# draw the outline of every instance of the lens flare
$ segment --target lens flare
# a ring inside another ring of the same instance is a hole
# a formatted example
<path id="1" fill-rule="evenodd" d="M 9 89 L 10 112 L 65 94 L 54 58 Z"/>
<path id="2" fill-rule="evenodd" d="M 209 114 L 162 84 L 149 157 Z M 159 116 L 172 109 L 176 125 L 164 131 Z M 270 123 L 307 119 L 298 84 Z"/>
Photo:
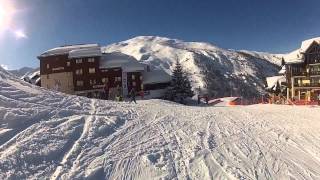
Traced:
<path id="1" fill-rule="evenodd" d="M 15 30 L 15 35 L 17 39 L 26 38 L 27 38 L 27 36 L 23 30 L 17 30 L 16 32 Z"/>
<path id="2" fill-rule="evenodd" d="M 4 30 L 10 28 L 15 11 L 15 9 L 11 1 L 7 0 L 0 0 L 0 30 Z"/>

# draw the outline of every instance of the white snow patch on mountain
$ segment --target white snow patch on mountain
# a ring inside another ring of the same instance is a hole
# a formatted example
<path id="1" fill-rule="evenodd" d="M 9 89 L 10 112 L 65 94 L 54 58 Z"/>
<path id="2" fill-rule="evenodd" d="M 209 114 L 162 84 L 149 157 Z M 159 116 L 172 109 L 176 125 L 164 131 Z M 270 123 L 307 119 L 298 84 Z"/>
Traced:
<path id="1" fill-rule="evenodd" d="M 305 107 L 270 105 L 240 106 L 234 107 L 190 107 L 159 100 L 138 101 L 137 105 L 124 102 L 119 103 L 67 95 L 46 90 L 21 81 L 0 68 L 0 179 L 320 179 L 320 120 L 320 107 Z"/>
<path id="2" fill-rule="evenodd" d="M 13 74 L 14 75 L 15 75 L 20 78 L 22 78 L 31 74 L 35 72 L 35 71 L 39 71 L 39 68 L 32 68 L 28 67 L 24 67 L 19 69 L 13 70 L 9 70 L 9 72 Z"/>
<path id="3" fill-rule="evenodd" d="M 6 70 L 10 69 L 9 68 L 8 65 L 2 64 L 0 64 L 0 67 Z"/>
<path id="4" fill-rule="evenodd" d="M 117 51 L 134 57 L 139 60 L 149 64 L 158 69 L 163 69 L 169 74 L 171 74 L 176 60 L 179 60 L 185 70 L 189 75 L 194 89 L 200 87 L 208 90 L 210 95 L 217 96 L 223 96 L 230 95 L 231 89 L 250 89 L 252 93 L 250 94 L 259 94 L 264 92 L 265 79 L 266 77 L 275 75 L 280 70 L 279 66 L 281 62 L 281 55 L 276 55 L 264 53 L 245 51 L 227 50 L 208 43 L 200 42 L 185 42 L 180 40 L 161 37 L 147 36 L 140 36 L 129 40 L 113 44 L 102 48 L 105 53 L 111 53 Z"/>

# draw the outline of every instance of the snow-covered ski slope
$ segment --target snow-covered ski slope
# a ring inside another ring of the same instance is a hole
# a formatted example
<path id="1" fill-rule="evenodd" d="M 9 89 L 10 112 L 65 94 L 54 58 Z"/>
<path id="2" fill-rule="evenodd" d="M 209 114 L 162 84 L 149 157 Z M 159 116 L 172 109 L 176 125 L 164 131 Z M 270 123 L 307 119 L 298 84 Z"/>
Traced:
<path id="1" fill-rule="evenodd" d="M 159 100 L 138 101 L 137 105 L 124 102 L 120 103 L 70 96 L 45 90 L 20 81 L 0 68 L 0 179 L 202 179 L 320 179 L 320 107 L 305 107 L 266 105 L 227 107 L 190 107 Z"/>
<path id="2" fill-rule="evenodd" d="M 134 57 L 138 60 L 152 65 L 154 67 L 165 70 L 169 75 L 172 71 L 176 60 L 179 60 L 184 69 L 189 75 L 191 81 L 194 88 L 197 89 L 199 86 L 204 89 L 209 89 L 214 92 L 209 93 L 217 97 L 230 96 L 232 88 L 238 88 L 251 90 L 252 93 L 258 94 L 264 92 L 265 78 L 267 77 L 276 75 L 280 69 L 282 55 L 248 51 L 239 51 L 220 48 L 212 44 L 203 42 L 186 42 L 181 40 L 152 36 L 139 36 L 134 38 L 107 46 L 103 48 L 104 52 L 109 53 L 117 51 Z"/>

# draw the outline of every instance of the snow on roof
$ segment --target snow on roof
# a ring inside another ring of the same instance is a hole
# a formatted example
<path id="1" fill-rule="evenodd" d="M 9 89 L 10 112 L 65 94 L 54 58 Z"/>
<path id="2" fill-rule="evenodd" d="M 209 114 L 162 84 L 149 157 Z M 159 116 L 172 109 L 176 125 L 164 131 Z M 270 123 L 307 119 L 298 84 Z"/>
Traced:
<path id="1" fill-rule="evenodd" d="M 40 70 L 38 70 L 29 75 L 30 78 L 33 78 L 35 76 L 40 75 Z"/>
<path id="2" fill-rule="evenodd" d="M 49 56 L 58 55 L 68 54 L 70 51 L 78 49 L 84 49 L 100 47 L 98 44 L 82 44 L 80 45 L 73 45 L 63 46 L 51 49 L 47 51 L 46 51 L 39 56 L 41 57 L 45 57 Z"/>
<path id="3" fill-rule="evenodd" d="M 142 64 L 138 62 L 130 62 L 126 63 L 121 65 L 123 66 L 121 66 L 123 71 L 128 72 L 140 71 L 144 71 L 145 70 L 145 66 L 147 65 L 143 64 Z"/>
<path id="4" fill-rule="evenodd" d="M 304 61 L 303 56 L 304 58 L 303 53 L 305 53 L 312 44 L 312 43 L 316 42 L 316 43 L 320 44 L 320 37 L 316 37 L 318 38 L 314 38 L 307 40 L 303 41 L 300 48 L 290 53 L 285 55 L 284 57 L 285 61 L 287 64 L 291 64 L 302 63 Z"/>
<path id="5" fill-rule="evenodd" d="M 282 82 L 286 82 L 286 77 L 284 76 L 274 76 L 272 77 L 268 77 L 266 78 L 267 84 L 267 89 L 271 89 L 275 87 L 278 82 L 281 84 Z"/>
<path id="6" fill-rule="evenodd" d="M 101 47 L 97 46 L 98 47 L 92 47 L 84 49 L 79 49 L 71 50 L 69 53 L 69 58 L 74 58 L 91 57 L 102 56 L 102 54 Z"/>
<path id="7" fill-rule="evenodd" d="M 310 44 L 311 46 L 313 42 L 317 42 L 316 43 L 320 44 L 320 37 L 316 37 L 316 38 L 309 39 L 302 42 L 301 48 L 301 52 L 306 52 L 310 46 Z"/>
<path id="8" fill-rule="evenodd" d="M 282 66 L 281 71 L 280 69 L 279 74 L 281 74 L 282 75 L 286 73 L 286 66 L 284 66 L 286 65 Z"/>
<path id="9" fill-rule="evenodd" d="M 284 59 L 286 63 L 287 64 L 298 63 L 302 63 L 303 61 L 303 54 L 302 56 L 301 51 L 302 50 L 298 49 L 294 51 L 285 55 L 284 58 Z"/>
<path id="10" fill-rule="evenodd" d="M 111 53 L 107 53 L 103 54 L 101 59 L 100 62 L 100 68 L 111 68 L 120 67 L 125 71 L 143 71 L 145 67 L 145 65 L 141 63 L 138 62 L 138 60 L 131 56 L 118 52 L 113 52 Z"/>
<path id="11" fill-rule="evenodd" d="M 171 80 L 171 76 L 164 71 L 162 70 L 155 70 L 148 72 L 144 72 L 143 75 L 143 83 L 146 84 L 148 84 L 163 83 L 170 82 Z"/>

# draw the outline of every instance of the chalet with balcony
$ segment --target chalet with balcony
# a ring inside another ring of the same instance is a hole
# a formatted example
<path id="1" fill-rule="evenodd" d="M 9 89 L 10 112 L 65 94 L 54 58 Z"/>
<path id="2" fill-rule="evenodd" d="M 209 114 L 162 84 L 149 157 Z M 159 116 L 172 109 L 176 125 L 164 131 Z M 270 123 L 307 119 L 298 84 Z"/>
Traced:
<path id="1" fill-rule="evenodd" d="M 103 53 L 100 46 L 97 44 L 85 44 L 83 45 L 75 45 L 58 47 L 47 51 L 41 54 L 38 58 L 40 61 L 40 72 L 41 86 L 50 89 L 70 94 L 100 98 L 102 98 L 107 86 L 108 92 L 108 97 L 111 99 L 120 94 L 126 97 L 133 87 L 137 92 L 144 91 L 147 98 L 154 98 L 161 97 L 165 91 L 166 87 L 170 84 L 171 78 L 168 74 L 161 70 L 154 70 L 147 64 L 142 63 L 138 61 L 133 57 L 119 52 Z"/>
<path id="2" fill-rule="evenodd" d="M 313 101 L 318 100 L 320 92 L 320 38 L 315 38 L 302 42 L 301 48 L 291 53 L 285 57 L 285 75 L 287 82 L 287 99 L 296 100 Z"/>

